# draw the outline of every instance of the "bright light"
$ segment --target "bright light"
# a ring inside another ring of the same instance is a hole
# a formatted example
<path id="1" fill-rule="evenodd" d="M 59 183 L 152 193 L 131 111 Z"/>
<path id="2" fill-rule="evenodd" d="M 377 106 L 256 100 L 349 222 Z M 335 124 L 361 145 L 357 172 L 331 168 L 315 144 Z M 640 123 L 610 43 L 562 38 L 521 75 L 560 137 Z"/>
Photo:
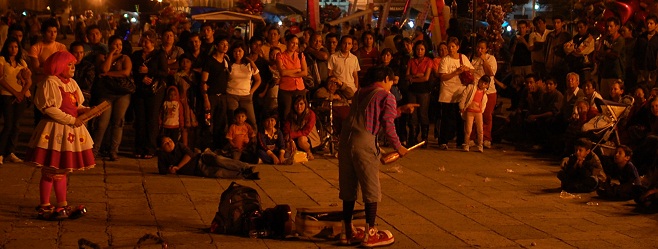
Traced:
<path id="1" fill-rule="evenodd" d="M 534 8 L 535 10 L 539 10 L 540 8 L 539 4 L 535 4 Z"/>
<path id="2" fill-rule="evenodd" d="M 133 23 L 136 23 L 137 21 L 138 20 L 134 17 L 129 20 Z"/>
<path id="3" fill-rule="evenodd" d="M 414 22 L 413 21 L 409 21 L 408 24 L 410 28 L 414 28 Z"/>
<path id="4" fill-rule="evenodd" d="M 124 16 L 123 14 L 124 18 L 128 18 L 128 14 L 124 14 Z"/>
<path id="5" fill-rule="evenodd" d="M 157 2 L 162 3 L 162 0 L 157 0 Z"/>
<path id="6" fill-rule="evenodd" d="M 27 12 L 25 11 L 23 11 L 22 14 L 23 16 L 27 16 Z"/>
<path id="7" fill-rule="evenodd" d="M 46 9 L 50 11 L 51 10 L 50 6 L 46 6 L 48 7 Z"/>
<path id="8" fill-rule="evenodd" d="M 282 24 L 282 21 L 279 21 L 278 24 L 280 26 L 282 26 L 283 22 Z"/>
<path id="9" fill-rule="evenodd" d="M 511 32 L 512 30 L 511 26 L 507 26 L 506 28 L 507 32 Z"/>

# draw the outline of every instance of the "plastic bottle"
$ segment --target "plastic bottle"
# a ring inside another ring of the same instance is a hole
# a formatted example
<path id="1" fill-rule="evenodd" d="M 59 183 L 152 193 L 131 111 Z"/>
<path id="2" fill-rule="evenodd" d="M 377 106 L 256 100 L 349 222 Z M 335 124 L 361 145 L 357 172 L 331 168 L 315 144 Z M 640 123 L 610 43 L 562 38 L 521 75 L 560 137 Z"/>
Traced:
<path id="1" fill-rule="evenodd" d="M 211 125 L 211 120 L 212 122 L 211 115 L 210 111 L 206 111 L 204 117 L 205 117 L 205 121 L 204 119 L 206 125 L 209 126 Z"/>

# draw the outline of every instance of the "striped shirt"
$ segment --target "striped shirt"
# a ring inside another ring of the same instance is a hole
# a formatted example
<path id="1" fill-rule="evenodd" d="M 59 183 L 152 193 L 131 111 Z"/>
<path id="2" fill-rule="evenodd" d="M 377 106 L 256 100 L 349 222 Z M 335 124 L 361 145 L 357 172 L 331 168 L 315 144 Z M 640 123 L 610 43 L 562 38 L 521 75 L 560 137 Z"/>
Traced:
<path id="1" fill-rule="evenodd" d="M 400 141 L 395 129 L 394 119 L 399 116 L 396 103 L 395 98 L 389 91 L 378 91 L 373 97 L 373 98 L 366 109 L 365 118 L 366 116 L 366 128 L 372 135 L 378 135 L 383 126 L 386 137 L 396 150 L 401 147 Z M 357 93 L 359 101 L 360 100 L 368 96 L 368 94 L 377 88 L 383 88 L 377 83 L 372 86 L 359 89 Z"/>

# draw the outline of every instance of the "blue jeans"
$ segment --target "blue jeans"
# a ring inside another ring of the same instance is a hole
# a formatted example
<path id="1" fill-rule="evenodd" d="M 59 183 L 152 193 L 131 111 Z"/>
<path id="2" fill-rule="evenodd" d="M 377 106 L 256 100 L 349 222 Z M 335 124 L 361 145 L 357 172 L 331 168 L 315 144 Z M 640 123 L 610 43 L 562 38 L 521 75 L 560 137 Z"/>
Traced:
<path id="1" fill-rule="evenodd" d="M 97 154 L 103 143 L 102 143 L 109 125 L 111 128 L 108 138 L 110 138 L 109 149 L 109 153 L 118 153 L 118 149 L 122 139 L 123 133 L 124 117 L 130 103 L 130 95 L 127 94 L 110 101 L 110 108 L 101 114 L 97 119 L 93 136 L 94 145 L 93 150 L 94 154 Z"/>
<path id="2" fill-rule="evenodd" d="M 13 96 L 2 95 L 0 98 L 0 103 L 2 106 L 2 113 L 4 117 L 4 124 L 1 132 L 0 133 L 0 156 L 6 156 L 14 152 L 18 137 L 19 133 L 19 121 L 24 111 L 28 105 L 28 100 L 26 99 L 19 103 L 14 103 L 16 98 Z"/>

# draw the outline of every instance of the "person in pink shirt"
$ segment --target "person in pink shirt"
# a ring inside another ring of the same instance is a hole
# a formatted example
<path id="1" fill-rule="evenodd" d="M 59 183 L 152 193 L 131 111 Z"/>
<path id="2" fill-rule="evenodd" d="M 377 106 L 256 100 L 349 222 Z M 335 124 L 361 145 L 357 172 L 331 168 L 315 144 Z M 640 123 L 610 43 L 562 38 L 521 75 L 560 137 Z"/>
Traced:
<path id="1" fill-rule="evenodd" d="M 466 87 L 459 103 L 459 107 L 464 121 L 464 131 L 465 135 L 463 143 L 463 150 L 467 152 L 470 150 L 468 140 L 472 131 L 473 123 L 475 122 L 477 134 L 477 144 L 479 152 L 483 152 L 483 141 L 484 137 L 483 124 L 483 114 L 486 108 L 488 99 L 486 92 L 490 85 L 491 77 L 487 75 L 483 75 L 478 81 L 477 85 L 470 84 Z"/>

